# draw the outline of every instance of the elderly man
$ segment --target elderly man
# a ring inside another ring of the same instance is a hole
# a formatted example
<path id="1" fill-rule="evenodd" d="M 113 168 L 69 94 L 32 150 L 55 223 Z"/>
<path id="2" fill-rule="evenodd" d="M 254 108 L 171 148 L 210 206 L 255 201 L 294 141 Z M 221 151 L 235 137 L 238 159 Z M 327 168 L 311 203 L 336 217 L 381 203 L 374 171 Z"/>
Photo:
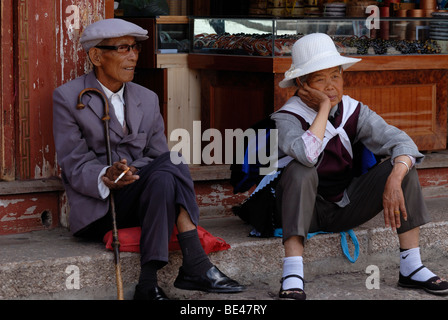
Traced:
<path id="1" fill-rule="evenodd" d="M 196 228 L 199 216 L 193 185 L 187 164 L 175 165 L 171 162 L 157 96 L 151 91 L 132 82 L 141 46 L 139 42 L 148 38 L 147 31 L 132 23 L 119 19 L 106 19 L 89 25 L 82 34 L 80 41 L 94 67 L 93 71 L 61 86 L 54 91 L 53 122 L 55 145 L 70 206 L 70 228 L 74 235 L 102 239 L 105 233 L 112 228 L 108 199 L 109 192 L 114 192 L 118 228 L 141 226 L 140 250 L 141 254 L 141 272 L 134 299 L 167 299 L 157 282 L 157 270 L 168 263 L 168 243 L 175 224 L 179 230 L 178 238 L 183 255 L 183 262 L 174 285 L 178 288 L 211 292 L 241 292 L 244 287 L 227 277 L 212 264 L 201 246 Z M 106 95 L 110 104 L 110 141 L 113 165 L 108 168 L 102 118 L 104 109 L 100 96 L 87 92 L 83 97 L 84 109 L 77 110 L 78 93 L 86 88 L 96 88 Z M 118 176 L 128 168 L 126 174 L 116 182 Z"/>
<path id="2" fill-rule="evenodd" d="M 331 38 L 324 34 L 315 33 L 303 37 L 294 44 L 292 52 L 293 64 L 279 85 L 283 87 L 297 86 L 296 94 L 273 116 L 279 133 L 279 149 L 292 158 L 284 169 L 276 190 L 277 204 L 282 217 L 284 250 L 282 285 L 279 294 L 280 298 L 305 299 L 302 256 L 307 233 L 319 231 L 338 232 L 349 230 L 369 220 L 383 210 L 385 225 L 397 231 L 400 245 L 400 268 L 398 286 L 421 288 L 433 294 L 448 294 L 448 282 L 440 279 L 421 263 L 419 247 L 419 227 L 430 220 L 422 195 L 417 173 L 414 164 L 422 161 L 423 157 L 410 137 L 402 131 L 388 124 L 379 116 L 365 105 L 343 94 L 343 70 L 361 60 L 340 56 Z M 356 155 L 360 143 L 377 156 L 389 156 L 390 160 L 382 162 L 363 175 L 356 174 L 355 169 L 359 160 Z"/>

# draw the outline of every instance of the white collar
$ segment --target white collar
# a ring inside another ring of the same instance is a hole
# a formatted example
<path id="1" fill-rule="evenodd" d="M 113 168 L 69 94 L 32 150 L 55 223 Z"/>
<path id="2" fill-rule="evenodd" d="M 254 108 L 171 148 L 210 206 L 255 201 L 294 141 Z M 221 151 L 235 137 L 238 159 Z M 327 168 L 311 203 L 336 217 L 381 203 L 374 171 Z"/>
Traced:
<path id="1" fill-rule="evenodd" d="M 337 135 L 339 135 L 341 141 L 344 146 L 349 153 L 352 158 L 353 158 L 351 143 L 347 134 L 344 129 L 345 124 L 349 118 L 353 113 L 356 109 L 359 103 L 358 101 L 353 99 L 346 95 L 344 95 L 342 99 L 344 110 L 342 115 L 342 119 L 341 123 L 338 128 L 334 128 L 330 121 L 327 122 L 325 133 L 323 141 L 322 150 L 323 150 L 330 139 Z M 309 107 L 297 96 L 292 96 L 287 102 L 280 110 L 284 110 L 292 112 L 302 117 L 308 124 L 312 124 L 317 114 L 315 110 Z M 333 108 L 335 113 L 337 108 Z"/>
<path id="2" fill-rule="evenodd" d="M 114 95 L 118 96 L 122 103 L 125 104 L 123 96 L 124 92 L 125 84 L 124 82 L 123 85 L 119 91 L 115 93 L 110 90 L 106 87 L 97 79 L 98 82 L 102 88 L 108 99 L 111 100 L 111 97 Z"/>

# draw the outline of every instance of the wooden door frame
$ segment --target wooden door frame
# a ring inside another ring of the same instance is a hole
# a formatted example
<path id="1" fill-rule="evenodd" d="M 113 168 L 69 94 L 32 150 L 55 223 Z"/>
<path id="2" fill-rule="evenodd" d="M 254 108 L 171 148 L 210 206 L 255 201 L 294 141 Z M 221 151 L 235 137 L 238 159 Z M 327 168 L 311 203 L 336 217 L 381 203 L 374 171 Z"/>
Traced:
<path id="1" fill-rule="evenodd" d="M 14 0 L 2 0 L 1 5 L 1 9 L 0 26 L 1 30 L 0 39 L 1 43 L 0 52 L 0 74 L 1 78 L 0 85 L 0 123 L 1 127 L 0 132 L 0 180 L 11 181 L 15 179 L 15 115 L 14 111 L 15 97 L 15 89 L 14 80 L 17 72 L 15 54 L 16 48 L 14 44 L 14 19 L 16 15 L 14 8 Z"/>

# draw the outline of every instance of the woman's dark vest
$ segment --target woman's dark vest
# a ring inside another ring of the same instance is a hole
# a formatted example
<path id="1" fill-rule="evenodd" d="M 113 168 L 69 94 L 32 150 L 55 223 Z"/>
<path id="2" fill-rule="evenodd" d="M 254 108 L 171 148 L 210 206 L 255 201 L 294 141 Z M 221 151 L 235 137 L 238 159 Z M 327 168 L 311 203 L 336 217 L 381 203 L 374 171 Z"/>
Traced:
<path id="1" fill-rule="evenodd" d="M 337 202 L 341 200 L 345 189 L 347 188 L 354 176 L 359 175 L 354 164 L 357 160 L 355 155 L 357 154 L 354 144 L 354 140 L 356 136 L 357 127 L 360 110 L 360 102 L 355 110 L 344 125 L 344 129 L 351 142 L 353 153 L 355 159 L 353 159 L 343 145 L 338 134 L 329 140 L 325 148 L 319 157 L 316 167 L 319 179 L 318 189 L 318 193 L 328 201 Z M 344 110 L 343 104 L 341 100 L 334 117 L 329 119 L 335 128 L 338 128 L 341 123 Z M 311 124 L 307 123 L 302 117 L 294 113 L 287 111 L 280 111 L 278 112 L 292 114 L 301 122 L 303 130 L 308 130 Z"/>

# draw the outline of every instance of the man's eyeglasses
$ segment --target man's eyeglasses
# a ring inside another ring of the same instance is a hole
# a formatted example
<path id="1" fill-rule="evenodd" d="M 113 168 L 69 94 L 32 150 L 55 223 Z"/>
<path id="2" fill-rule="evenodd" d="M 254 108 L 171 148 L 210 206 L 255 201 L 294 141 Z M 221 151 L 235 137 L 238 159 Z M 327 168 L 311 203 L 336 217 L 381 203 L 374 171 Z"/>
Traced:
<path id="1" fill-rule="evenodd" d="M 124 45 L 112 46 L 102 45 L 96 46 L 94 47 L 101 49 L 111 50 L 115 50 L 119 53 L 125 54 L 126 53 L 130 52 L 131 48 L 134 52 L 140 53 L 138 52 L 141 52 L 142 47 L 141 43 L 136 43 L 132 45 L 122 44 Z"/>

